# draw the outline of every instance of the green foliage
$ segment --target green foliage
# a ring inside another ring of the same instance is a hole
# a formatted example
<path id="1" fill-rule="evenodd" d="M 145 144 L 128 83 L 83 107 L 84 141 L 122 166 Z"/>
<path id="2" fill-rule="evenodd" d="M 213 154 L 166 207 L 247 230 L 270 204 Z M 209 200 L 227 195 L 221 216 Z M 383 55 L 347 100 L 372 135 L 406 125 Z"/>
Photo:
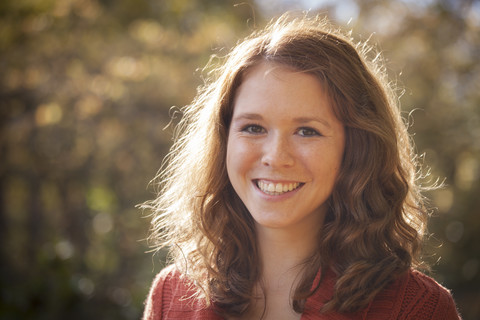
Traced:
<path id="1" fill-rule="evenodd" d="M 171 107 L 187 105 L 195 95 L 195 88 L 201 84 L 202 72 L 196 70 L 206 64 L 212 52 L 222 55 L 255 25 L 262 25 L 265 20 L 252 4 L 235 5 L 239 1 L 191 0 L 4 0 L 0 4 L 0 319 L 139 319 L 143 309 L 143 302 L 154 274 L 162 267 L 161 257 L 155 256 L 153 265 L 145 240 L 150 220 L 134 206 L 154 197 L 146 185 L 155 175 L 171 143 L 171 129 L 163 130 L 170 121 Z M 372 31 L 387 59 L 390 73 L 406 89 L 401 101 L 406 113 L 412 110 L 415 121 L 412 125 L 419 151 L 426 153 L 426 163 L 432 167 L 432 177 L 446 178 L 446 188 L 430 193 L 438 210 L 430 228 L 434 235 L 432 245 L 444 244 L 435 252 L 443 258 L 434 268 L 434 276 L 452 289 L 465 319 L 479 319 L 480 255 L 478 247 L 480 223 L 475 214 L 480 206 L 480 128 L 480 102 L 478 53 L 480 49 L 480 9 L 477 1 L 428 1 L 423 6 L 407 1 L 350 1 L 359 10 L 350 27 L 367 39 Z"/>
<path id="2" fill-rule="evenodd" d="M 87 318 L 116 319 L 138 319 L 143 311 L 143 302 L 154 274 L 162 266 L 161 262 L 153 263 L 145 240 L 150 222 L 135 206 L 154 197 L 146 185 L 154 176 L 171 143 L 170 131 L 162 130 L 170 121 L 170 106 L 187 104 L 193 97 L 201 77 L 193 71 L 207 62 L 212 48 L 233 44 L 248 11 L 243 8 L 234 9 L 232 2 L 200 1 L 121 1 L 40 0 L 36 1 L 2 1 L 0 8 L 0 105 L 1 138 L 0 143 L 0 238 L 1 244 L 0 287 L 0 319 L 83 319 Z"/>
<path id="3" fill-rule="evenodd" d="M 480 233 L 480 224 L 477 214 L 480 207 L 480 106 L 480 66 L 478 58 L 480 47 L 480 6 L 467 1 L 450 2 L 446 1 L 415 12 L 403 11 L 405 15 L 400 24 L 395 26 L 393 31 L 379 35 L 385 54 L 390 58 L 392 70 L 399 73 L 406 89 L 401 101 L 406 112 L 412 110 L 413 118 L 412 129 L 419 152 L 425 153 L 425 163 L 431 167 L 433 178 L 445 179 L 445 187 L 430 194 L 435 211 L 429 228 L 433 235 L 428 244 L 429 250 L 436 253 L 432 261 L 440 260 L 433 268 L 433 276 L 452 290 L 464 319 L 476 319 L 480 317 L 479 301 L 480 275 Z M 396 12 L 403 14 L 400 7 Z"/>

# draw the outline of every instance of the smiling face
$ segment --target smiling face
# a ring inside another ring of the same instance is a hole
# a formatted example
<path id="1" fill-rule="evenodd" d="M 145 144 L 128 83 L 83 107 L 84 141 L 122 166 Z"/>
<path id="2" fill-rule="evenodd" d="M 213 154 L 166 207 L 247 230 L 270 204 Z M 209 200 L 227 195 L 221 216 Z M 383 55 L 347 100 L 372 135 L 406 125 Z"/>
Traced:
<path id="1" fill-rule="evenodd" d="M 295 71 L 275 64 L 261 63 L 248 71 L 236 93 L 233 114 L 228 136 L 226 165 L 230 182 L 256 222 L 257 227 L 274 228 L 288 228 L 299 227 L 303 230 L 317 229 L 321 226 L 326 210 L 326 203 L 331 193 L 341 166 L 345 141 L 345 134 L 343 125 L 335 116 L 320 82 L 315 76 Z"/>

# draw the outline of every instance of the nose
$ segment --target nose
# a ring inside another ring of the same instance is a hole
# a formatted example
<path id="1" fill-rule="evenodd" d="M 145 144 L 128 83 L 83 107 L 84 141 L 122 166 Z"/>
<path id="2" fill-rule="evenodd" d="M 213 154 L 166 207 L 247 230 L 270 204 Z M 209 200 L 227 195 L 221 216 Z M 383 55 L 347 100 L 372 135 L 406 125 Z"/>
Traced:
<path id="1" fill-rule="evenodd" d="M 293 166 L 295 162 L 292 145 L 288 138 L 282 136 L 277 134 L 278 135 L 272 135 L 269 140 L 268 138 L 265 142 L 262 149 L 262 164 L 273 168 L 288 167 Z"/>

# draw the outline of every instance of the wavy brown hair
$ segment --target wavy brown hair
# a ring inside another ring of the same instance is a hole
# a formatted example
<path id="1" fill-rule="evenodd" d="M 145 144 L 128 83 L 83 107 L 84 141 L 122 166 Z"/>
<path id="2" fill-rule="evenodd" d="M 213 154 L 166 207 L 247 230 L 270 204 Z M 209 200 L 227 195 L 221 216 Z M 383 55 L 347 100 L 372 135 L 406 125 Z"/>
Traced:
<path id="1" fill-rule="evenodd" d="M 159 177 L 159 196 L 146 206 L 154 211 L 150 238 L 156 248 L 169 247 L 172 259 L 197 286 L 200 298 L 213 303 L 226 315 L 240 315 L 246 312 L 254 299 L 253 287 L 260 280 L 261 272 L 253 219 L 229 182 L 226 169 L 226 152 L 229 127 L 232 116 L 234 96 L 247 70 L 263 61 L 274 63 L 316 76 L 326 89 L 335 114 L 345 127 L 346 135 L 345 152 L 337 183 L 329 200 L 329 207 L 323 227 L 319 231 L 317 252 L 304 265 L 301 281 L 294 291 L 292 304 L 296 312 L 302 312 L 305 300 L 313 294 L 311 287 L 318 270 L 332 269 L 337 276 L 333 297 L 324 307 L 323 311 L 351 312 L 364 308 L 383 287 L 410 268 L 421 267 L 420 249 L 425 230 L 427 215 L 417 180 L 418 166 L 406 125 L 401 116 L 395 92 L 387 81 L 381 58 L 365 43 L 356 44 L 350 36 L 334 28 L 324 19 L 317 17 L 296 17 L 286 14 L 268 24 L 265 29 L 254 33 L 238 44 L 214 71 L 193 102 L 183 109 L 183 116 L 177 127 L 174 145 L 166 158 Z"/>

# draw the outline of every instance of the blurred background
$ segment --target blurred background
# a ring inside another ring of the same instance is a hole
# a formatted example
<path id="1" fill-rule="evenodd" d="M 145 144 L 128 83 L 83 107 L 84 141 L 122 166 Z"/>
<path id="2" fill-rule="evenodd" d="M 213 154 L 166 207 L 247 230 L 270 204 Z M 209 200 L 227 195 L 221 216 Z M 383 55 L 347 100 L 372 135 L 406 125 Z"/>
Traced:
<path id="1" fill-rule="evenodd" d="M 296 1 L 288 0 L 228 1 L 212 0 L 1 0 L 0 5 L 0 319 L 139 319 L 152 277 L 163 267 L 161 254 L 152 257 L 146 242 L 150 218 L 134 206 L 153 198 L 153 188 L 147 185 L 155 175 L 171 143 L 171 129 L 164 130 L 172 115 L 171 107 L 189 104 L 202 80 L 202 69 L 212 53 L 223 55 L 243 36 L 285 10 L 311 10 L 328 16 L 339 25 L 352 30 L 356 40 L 370 39 L 383 52 L 392 81 L 398 86 L 405 117 L 413 110 L 412 131 L 419 153 L 423 154 L 434 178 L 445 179 L 446 188 L 428 194 L 436 210 L 430 225 L 430 251 L 434 278 L 452 290 L 464 319 L 480 319 L 480 1 L 434 0 Z"/>

